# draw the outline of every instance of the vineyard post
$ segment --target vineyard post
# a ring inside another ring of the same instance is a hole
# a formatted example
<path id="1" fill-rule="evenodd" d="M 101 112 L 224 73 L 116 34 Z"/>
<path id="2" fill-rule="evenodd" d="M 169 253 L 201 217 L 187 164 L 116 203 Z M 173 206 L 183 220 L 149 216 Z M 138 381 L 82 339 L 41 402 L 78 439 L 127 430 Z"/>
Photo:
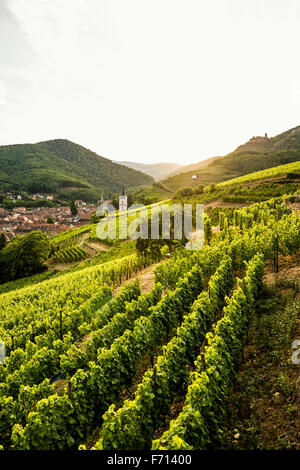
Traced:
<path id="1" fill-rule="evenodd" d="M 276 232 L 275 239 L 274 257 L 275 272 L 278 273 L 279 271 L 279 248 L 278 235 Z"/>
<path id="2" fill-rule="evenodd" d="M 166 270 L 166 280 L 165 282 L 167 292 L 169 287 L 168 282 L 168 270 Z M 171 255 L 169 254 L 171 253 L 167 253 L 166 256 L 167 260 L 169 260 Z"/>
<path id="3" fill-rule="evenodd" d="M 201 360 L 203 371 L 207 370 L 206 369 L 205 351 L 203 349 L 200 354 Z"/>
<path id="4" fill-rule="evenodd" d="M 60 340 L 64 339 L 63 338 L 62 331 L 62 309 L 60 309 Z"/>
<path id="5" fill-rule="evenodd" d="M 67 391 L 68 397 L 71 401 L 72 399 L 72 385 L 70 381 L 69 381 L 67 387 Z"/>
<path id="6" fill-rule="evenodd" d="M 153 353 L 151 350 L 150 355 L 151 366 L 153 369 L 154 365 L 154 358 Z"/>

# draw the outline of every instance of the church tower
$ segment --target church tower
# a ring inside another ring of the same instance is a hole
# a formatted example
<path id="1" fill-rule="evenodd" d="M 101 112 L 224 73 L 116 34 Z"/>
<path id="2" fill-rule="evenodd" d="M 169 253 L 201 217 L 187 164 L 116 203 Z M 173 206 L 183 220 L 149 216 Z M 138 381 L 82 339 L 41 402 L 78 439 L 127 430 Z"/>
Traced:
<path id="1" fill-rule="evenodd" d="M 123 185 L 123 188 L 122 195 L 119 196 L 119 210 L 120 212 L 125 211 L 127 211 L 127 197 L 125 193 L 125 189 Z"/>

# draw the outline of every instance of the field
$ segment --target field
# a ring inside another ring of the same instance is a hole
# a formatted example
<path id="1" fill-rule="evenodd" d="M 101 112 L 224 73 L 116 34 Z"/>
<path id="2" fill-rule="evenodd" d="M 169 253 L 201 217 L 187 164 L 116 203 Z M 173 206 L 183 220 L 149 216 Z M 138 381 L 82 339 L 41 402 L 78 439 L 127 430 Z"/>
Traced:
<path id="1" fill-rule="evenodd" d="M 231 180 L 222 182 L 217 185 L 217 187 L 221 187 L 233 185 L 242 184 L 254 181 L 277 178 L 284 176 L 291 179 L 296 179 L 300 178 L 300 162 L 298 161 L 285 165 L 283 165 L 256 172 Z"/>
<path id="2" fill-rule="evenodd" d="M 300 220 L 294 209 L 294 197 L 279 197 L 235 210 L 231 218 L 222 212 L 216 224 L 206 216 L 205 245 L 200 251 L 174 250 L 169 258 L 158 263 L 150 254 L 142 256 L 135 252 L 133 242 L 115 242 L 97 255 L 68 266 L 66 270 L 47 275 L 4 285 L 0 297 L 0 335 L 6 346 L 6 364 L 0 366 L 0 444 L 5 450 L 140 449 L 211 449 L 236 446 L 231 437 L 237 424 L 231 420 L 227 410 L 232 410 L 234 389 L 242 379 L 241 372 L 246 366 L 245 347 L 249 350 L 265 293 L 267 282 L 273 276 L 277 279 L 289 259 L 289 268 L 298 273 L 300 241 Z M 93 243 L 93 225 L 55 237 L 52 242 L 57 248 L 56 253 L 84 246 L 84 242 Z M 284 339 L 286 345 L 292 338 L 294 323 L 299 315 L 299 285 L 297 275 L 288 285 L 290 301 L 297 307 L 290 308 L 286 300 L 285 320 L 291 325 Z M 251 444 L 245 417 L 236 415 L 243 438 L 239 442 L 247 449 Z M 288 441 L 291 448 L 299 448 L 292 436 Z M 270 444 L 265 437 L 259 441 L 262 448 Z M 291 411 L 296 404 L 290 401 Z M 217 224 L 215 231 L 208 228 Z"/>

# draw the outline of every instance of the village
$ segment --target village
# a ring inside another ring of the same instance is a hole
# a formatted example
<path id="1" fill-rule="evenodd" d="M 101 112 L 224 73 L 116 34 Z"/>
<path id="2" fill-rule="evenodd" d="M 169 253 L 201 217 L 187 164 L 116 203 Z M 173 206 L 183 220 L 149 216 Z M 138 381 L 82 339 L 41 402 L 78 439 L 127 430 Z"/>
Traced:
<path id="1" fill-rule="evenodd" d="M 6 209 L 0 206 L 0 233 L 4 233 L 10 242 L 16 236 L 24 235 L 35 230 L 40 230 L 50 236 L 53 236 L 66 230 L 73 227 L 78 227 L 90 223 L 92 215 L 96 211 L 97 205 L 89 204 L 81 200 L 76 200 L 75 203 L 77 210 L 77 214 L 73 216 L 69 206 L 65 205 L 56 207 L 36 207 L 29 209 L 22 207 L 14 207 L 11 209 Z M 33 196 L 32 200 L 45 199 L 49 201 L 53 201 L 53 196 L 50 195 L 46 196 L 38 194 Z M 6 194 L 13 201 L 20 201 L 22 196 Z"/>

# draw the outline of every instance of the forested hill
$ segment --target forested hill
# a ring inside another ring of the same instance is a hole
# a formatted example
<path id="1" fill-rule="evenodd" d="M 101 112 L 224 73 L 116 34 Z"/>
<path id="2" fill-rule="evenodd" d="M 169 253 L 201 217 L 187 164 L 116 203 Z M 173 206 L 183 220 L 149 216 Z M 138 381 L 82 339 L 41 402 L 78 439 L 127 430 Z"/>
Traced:
<path id="1" fill-rule="evenodd" d="M 300 126 L 271 138 L 265 137 L 255 137 L 251 139 L 226 156 L 214 159 L 209 165 L 204 168 L 194 168 L 193 171 L 173 176 L 163 182 L 172 190 L 176 190 L 183 186 L 194 186 L 202 184 L 216 183 L 255 172 L 285 164 L 295 162 L 300 160 Z M 198 179 L 192 179 L 192 175 L 196 173 L 198 175 Z"/>
<path id="2" fill-rule="evenodd" d="M 0 146 L 0 190 L 4 190 L 49 193 L 53 193 L 68 198 L 72 196 L 90 201 L 98 199 L 103 191 L 105 196 L 115 192 L 120 192 L 124 185 L 128 187 L 152 184 L 153 178 L 141 172 L 116 163 L 70 141 L 62 139 L 58 139 L 34 144 L 27 144 Z"/>

